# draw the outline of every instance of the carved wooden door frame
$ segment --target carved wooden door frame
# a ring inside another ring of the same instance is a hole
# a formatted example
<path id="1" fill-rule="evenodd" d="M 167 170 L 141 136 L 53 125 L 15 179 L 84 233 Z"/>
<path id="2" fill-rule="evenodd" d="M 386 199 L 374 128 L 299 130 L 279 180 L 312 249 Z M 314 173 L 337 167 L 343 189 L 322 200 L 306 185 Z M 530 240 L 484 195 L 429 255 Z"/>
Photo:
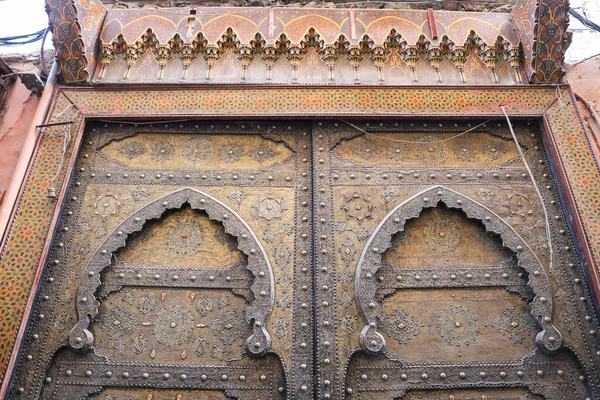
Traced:
<path id="1" fill-rule="evenodd" d="M 600 175 L 592 146 L 580 120 L 569 86 L 559 86 L 563 98 L 569 99 L 567 105 L 556 99 L 556 86 L 467 88 L 347 87 L 241 87 L 229 89 L 205 86 L 201 88 L 179 88 L 143 89 L 143 97 L 140 89 L 58 88 L 47 123 L 68 123 L 75 134 L 71 142 L 57 184 L 60 189 L 58 202 L 49 201 L 39 189 L 49 185 L 49 172 L 59 168 L 59 152 L 63 142 L 47 134 L 41 135 L 15 210 L 11 219 L 10 231 L 1 247 L 6 280 L 20 274 L 26 296 L 13 299 L 6 307 L 24 312 L 6 328 L 10 348 L 2 354 L 2 372 L 11 376 L 17 361 L 18 351 L 28 327 L 27 321 L 32 318 L 30 329 L 34 329 L 37 316 L 33 313 L 36 289 L 43 276 L 43 270 L 57 222 L 68 189 L 70 172 L 74 167 L 86 122 L 92 120 L 156 119 L 169 120 L 192 119 L 255 119 L 278 118 L 286 119 L 335 117 L 370 118 L 407 118 L 428 117 L 449 119 L 459 117 L 500 119 L 503 115 L 498 105 L 506 105 L 512 117 L 537 119 L 542 122 L 544 143 L 554 163 L 553 167 L 570 219 L 584 267 L 593 288 L 599 288 L 598 268 L 600 257 L 600 234 L 597 230 L 598 222 L 593 213 L 598 200 L 590 196 L 590 185 L 600 181 Z M 35 205 L 40 211 L 29 218 L 21 211 Z M 31 250 L 26 254 L 16 255 L 23 241 Z M 0 396 L 4 396 L 9 388 L 10 380 L 4 379 Z M 600 290 L 594 290 L 592 303 L 596 304 L 600 298 Z M 591 298 L 586 292 L 579 289 L 582 303 Z M 315 162 L 318 162 L 318 139 L 315 143 Z M 317 192 L 315 197 L 317 212 L 320 202 Z M 590 340 L 595 340 L 595 333 L 588 332 Z M 30 234 L 28 239 L 22 239 L 27 229 Z M 323 287 L 317 277 L 316 288 Z"/>

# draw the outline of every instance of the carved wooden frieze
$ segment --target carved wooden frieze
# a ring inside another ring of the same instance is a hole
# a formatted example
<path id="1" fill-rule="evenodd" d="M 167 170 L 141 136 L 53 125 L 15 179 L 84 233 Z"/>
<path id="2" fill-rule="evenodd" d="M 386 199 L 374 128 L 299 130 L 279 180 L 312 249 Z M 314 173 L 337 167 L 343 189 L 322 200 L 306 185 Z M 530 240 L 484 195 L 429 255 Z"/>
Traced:
<path id="1" fill-rule="evenodd" d="M 522 84 L 519 41 L 507 14 L 468 14 L 449 12 L 407 10 L 400 12 L 389 10 L 338 10 L 320 9 L 317 14 L 309 10 L 273 7 L 248 9 L 241 12 L 236 8 L 196 9 L 192 15 L 185 9 L 174 9 L 170 11 L 140 9 L 133 12 L 109 10 L 100 36 L 101 48 L 100 64 L 94 76 L 94 84 L 115 83 L 123 84 L 134 83 L 254 83 L 367 84 L 462 84 Z"/>

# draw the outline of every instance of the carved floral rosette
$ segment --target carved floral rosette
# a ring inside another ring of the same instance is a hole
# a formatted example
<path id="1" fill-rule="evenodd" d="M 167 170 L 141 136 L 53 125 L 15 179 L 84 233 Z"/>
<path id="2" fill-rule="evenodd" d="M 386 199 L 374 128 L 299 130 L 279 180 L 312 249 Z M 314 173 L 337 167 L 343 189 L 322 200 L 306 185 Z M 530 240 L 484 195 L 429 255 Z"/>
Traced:
<path id="1" fill-rule="evenodd" d="M 376 274 L 385 264 L 382 259 L 383 254 L 391 247 L 392 236 L 403 230 L 406 222 L 410 219 L 417 218 L 424 208 L 436 207 L 440 201 L 448 207 L 462 210 L 468 218 L 481 221 L 487 231 L 499 235 L 504 246 L 516 254 L 519 266 L 529 273 L 528 285 L 536 296 L 529 305 L 530 311 L 540 326 L 541 330 L 536 337 L 536 344 L 540 350 L 548 353 L 557 351 L 562 345 L 562 336 L 552 323 L 552 297 L 549 279 L 540 261 L 531 249 L 514 229 L 495 213 L 478 202 L 455 191 L 441 186 L 434 186 L 415 195 L 397 206 L 380 222 L 367 242 L 360 257 L 355 275 L 355 298 L 364 323 L 359 340 L 362 349 L 369 353 L 376 354 L 384 352 L 386 345 L 385 339 L 379 332 L 383 316 L 383 302 L 376 297 L 378 285 Z"/>
<path id="2" fill-rule="evenodd" d="M 80 283 L 77 289 L 77 305 L 78 321 L 69 334 L 69 346 L 76 350 L 87 350 L 93 345 L 94 337 L 88 328 L 91 321 L 97 316 L 100 303 L 93 295 L 101 284 L 100 277 L 102 271 L 111 266 L 113 254 L 125 246 L 128 236 L 143 229 L 147 221 L 160 218 L 167 210 L 178 209 L 188 203 L 192 209 L 205 211 L 209 218 L 223 224 L 225 232 L 237 238 L 238 249 L 248 257 L 246 268 L 253 274 L 254 278 L 250 287 L 255 297 L 246 307 L 245 316 L 247 322 L 253 324 L 253 333 L 246 339 L 246 349 L 249 354 L 256 357 L 261 357 L 271 350 L 271 338 L 266 329 L 266 324 L 274 306 L 274 279 L 272 267 L 265 251 L 254 233 L 236 212 L 211 196 L 193 188 L 184 188 L 154 201 L 139 209 L 123 221 L 106 239 L 96 251 L 86 266 Z"/>

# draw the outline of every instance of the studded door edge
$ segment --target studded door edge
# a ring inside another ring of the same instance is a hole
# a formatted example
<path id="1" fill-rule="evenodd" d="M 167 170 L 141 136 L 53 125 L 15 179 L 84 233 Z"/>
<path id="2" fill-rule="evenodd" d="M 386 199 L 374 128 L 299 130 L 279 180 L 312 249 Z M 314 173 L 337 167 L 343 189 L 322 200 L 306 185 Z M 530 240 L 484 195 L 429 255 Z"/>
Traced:
<path id="1" fill-rule="evenodd" d="M 88 128 L 58 226 L 30 327 L 10 398 L 83 398 L 101 394 L 101 398 L 120 399 L 124 388 L 135 398 L 159 397 L 170 390 L 178 396 L 223 396 L 244 399 L 312 398 L 312 308 L 310 138 L 307 125 L 287 123 L 229 123 L 143 125 L 93 124 Z"/>
<path id="2" fill-rule="evenodd" d="M 435 389 L 447 388 L 448 396 L 463 389 L 480 396 L 499 390 L 498 397 L 523 388 L 531 395 L 549 399 L 596 398 L 600 342 L 593 301 L 572 241 L 537 128 L 517 123 L 517 133 L 535 180 L 541 188 L 542 199 L 537 196 L 527 172 L 520 161 L 505 123 L 490 122 L 470 134 L 453 137 L 478 123 L 437 122 L 427 123 L 388 121 L 350 124 L 339 121 L 316 123 L 313 135 L 314 146 L 316 229 L 316 339 L 318 398 L 383 399 L 421 395 L 426 398 Z M 466 230 L 461 241 L 473 252 L 479 240 L 505 252 L 509 259 L 492 265 L 447 264 L 442 267 L 420 262 L 411 266 L 390 265 L 391 257 L 409 257 L 411 239 L 431 253 L 450 254 L 459 247 L 463 219 L 482 228 L 480 232 Z M 461 217 L 457 226 L 451 214 L 438 221 L 431 220 L 416 231 L 416 223 L 440 207 Z M 550 242 L 546 241 L 543 204 L 548 212 Z M 496 301 L 486 306 L 485 295 Z M 428 305 L 420 308 L 415 301 Z M 550 264 L 550 247 L 554 255 Z"/>

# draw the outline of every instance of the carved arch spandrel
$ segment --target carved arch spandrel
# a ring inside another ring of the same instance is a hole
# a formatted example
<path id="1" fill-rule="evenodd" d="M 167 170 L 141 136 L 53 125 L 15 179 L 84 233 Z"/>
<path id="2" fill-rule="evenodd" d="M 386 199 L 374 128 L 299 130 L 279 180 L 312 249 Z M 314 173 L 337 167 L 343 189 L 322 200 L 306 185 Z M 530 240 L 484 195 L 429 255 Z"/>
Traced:
<path id="1" fill-rule="evenodd" d="M 369 353 L 376 354 L 383 352 L 386 345 L 384 337 L 377 330 L 379 321 L 383 315 L 383 303 L 377 300 L 376 293 L 378 285 L 375 275 L 384 264 L 382 257 L 385 251 L 391 247 L 392 235 L 403 230 L 406 222 L 410 219 L 417 218 L 423 209 L 434 207 L 441 201 L 449 208 L 462 210 L 468 218 L 481 221 L 487 231 L 500 235 L 503 246 L 516 254 L 519 266 L 529 273 L 528 285 L 535 295 L 528 307 L 542 330 L 536 337 L 536 344 L 543 352 L 555 352 L 562 346 L 562 336 L 552 323 L 552 314 L 553 308 L 550 281 L 540 261 L 532 250 L 511 226 L 491 210 L 478 202 L 453 190 L 440 186 L 434 186 L 417 194 L 395 207 L 378 225 L 364 247 L 358 262 L 354 283 L 355 297 L 359 311 L 364 321 L 359 340 L 362 348 Z"/>
<path id="2" fill-rule="evenodd" d="M 273 270 L 265 250 L 252 230 L 235 211 L 208 194 L 188 187 L 177 191 L 156 200 L 139 209 L 123 221 L 103 242 L 86 265 L 77 290 L 77 306 L 78 322 L 69 333 L 69 346 L 76 350 L 87 350 L 94 342 L 93 334 L 88 330 L 90 322 L 97 315 L 100 303 L 94 296 L 101 283 L 100 276 L 103 270 L 111 266 L 113 254 L 125 246 L 129 235 L 142 230 L 147 221 L 160 218 L 167 210 L 179 209 L 188 203 L 192 209 L 205 211 L 210 219 L 215 220 L 223 224 L 225 231 L 237 238 L 238 248 L 248 257 L 247 268 L 255 277 L 250 287 L 255 297 L 246 308 L 245 315 L 248 323 L 252 323 L 253 333 L 246 341 L 246 349 L 251 356 L 262 357 L 271 349 L 271 338 L 265 326 L 274 306 L 274 279 Z"/>

